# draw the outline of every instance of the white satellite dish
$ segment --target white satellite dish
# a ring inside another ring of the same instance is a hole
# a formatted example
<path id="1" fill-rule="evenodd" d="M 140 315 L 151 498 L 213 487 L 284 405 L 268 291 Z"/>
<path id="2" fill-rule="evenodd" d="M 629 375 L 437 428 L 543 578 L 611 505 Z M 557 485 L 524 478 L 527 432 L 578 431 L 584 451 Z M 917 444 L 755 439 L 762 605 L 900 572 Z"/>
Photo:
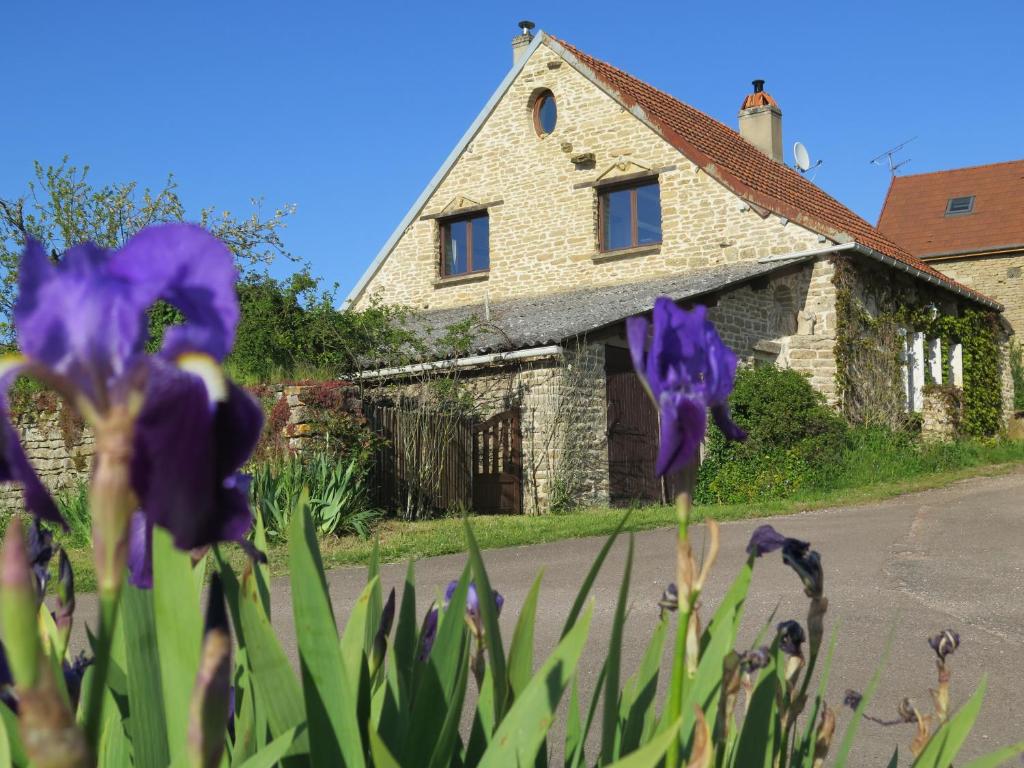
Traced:
<path id="1" fill-rule="evenodd" d="M 811 168 L 809 154 L 806 148 L 801 142 L 798 141 L 793 144 L 793 154 L 796 168 L 803 173 Z"/>

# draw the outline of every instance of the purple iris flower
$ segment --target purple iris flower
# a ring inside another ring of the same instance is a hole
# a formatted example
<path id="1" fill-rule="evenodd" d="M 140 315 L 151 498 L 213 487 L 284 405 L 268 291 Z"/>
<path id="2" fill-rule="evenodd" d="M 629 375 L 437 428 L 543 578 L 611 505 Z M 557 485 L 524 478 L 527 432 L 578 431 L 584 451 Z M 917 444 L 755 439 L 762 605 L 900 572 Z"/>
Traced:
<path id="1" fill-rule="evenodd" d="M 708 408 L 716 424 L 729 439 L 742 440 L 747 434 L 731 421 L 727 400 L 734 384 L 737 365 L 736 355 L 723 343 L 713 325 L 706 317 L 706 308 L 700 305 L 689 311 L 681 309 L 669 298 L 659 297 L 653 309 L 653 332 L 650 345 L 647 344 L 649 324 L 644 317 L 632 317 L 625 322 L 633 364 L 661 412 L 660 447 L 656 463 L 657 475 L 665 475 L 678 471 L 690 462 L 705 434 Z"/>
<path id="2" fill-rule="evenodd" d="M 0 386 L 8 385 L 19 372 L 36 377 L 62 394 L 95 427 L 117 409 L 133 415 L 129 453 L 132 490 L 147 524 L 167 528 L 178 548 L 188 550 L 223 541 L 242 541 L 252 524 L 245 483 L 237 473 L 255 446 L 262 424 L 262 412 L 255 400 L 225 377 L 218 365 L 231 349 L 239 316 L 233 259 L 227 246 L 199 226 L 166 223 L 144 229 L 115 252 L 88 243 L 71 248 L 56 265 L 51 261 L 40 243 L 30 239 L 22 257 L 14 316 L 21 352 L 0 369 Z M 63 524 L 57 509 L 29 465 L 7 419 L 0 419 L 0 479 L 23 482 L 27 506 L 38 516 Z M 157 355 L 146 355 L 148 308 L 161 299 L 181 310 L 186 322 L 168 329 Z"/>
<path id="3" fill-rule="evenodd" d="M 479 609 L 480 608 L 479 599 L 475 582 L 470 582 L 467 589 L 466 608 L 467 617 L 477 631 L 478 637 L 482 632 L 482 620 Z M 458 586 L 458 580 L 452 580 L 447 587 L 445 594 L 445 606 L 449 604 Z M 503 596 L 494 589 L 493 593 L 496 612 L 500 616 L 504 601 Z"/>
<path id="4" fill-rule="evenodd" d="M 50 580 L 50 563 L 53 553 L 53 543 L 52 534 L 40 524 L 39 519 L 35 517 L 28 531 L 27 544 L 28 558 L 36 580 L 36 586 L 40 601 L 45 597 L 47 586 Z"/>
<path id="5" fill-rule="evenodd" d="M 420 634 L 420 650 L 418 655 L 418 659 L 423 662 L 427 661 L 431 652 L 436 636 L 438 627 L 439 611 L 435 604 L 427 613 L 422 624 Z"/>

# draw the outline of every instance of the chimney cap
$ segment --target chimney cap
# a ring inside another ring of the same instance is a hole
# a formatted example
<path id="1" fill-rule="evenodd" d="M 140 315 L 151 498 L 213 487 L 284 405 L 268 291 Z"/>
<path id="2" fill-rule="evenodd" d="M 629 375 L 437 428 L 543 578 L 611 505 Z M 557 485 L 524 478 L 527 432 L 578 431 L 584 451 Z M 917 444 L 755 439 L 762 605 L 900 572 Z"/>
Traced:
<path id="1" fill-rule="evenodd" d="M 522 20 L 517 23 L 523 35 L 529 35 L 536 25 L 533 21 L 527 20 Z"/>
<path id="2" fill-rule="evenodd" d="M 768 92 L 764 91 L 765 79 L 756 79 L 752 81 L 753 91 L 745 97 L 740 111 L 765 107 L 770 107 L 779 108 L 777 102 Z"/>

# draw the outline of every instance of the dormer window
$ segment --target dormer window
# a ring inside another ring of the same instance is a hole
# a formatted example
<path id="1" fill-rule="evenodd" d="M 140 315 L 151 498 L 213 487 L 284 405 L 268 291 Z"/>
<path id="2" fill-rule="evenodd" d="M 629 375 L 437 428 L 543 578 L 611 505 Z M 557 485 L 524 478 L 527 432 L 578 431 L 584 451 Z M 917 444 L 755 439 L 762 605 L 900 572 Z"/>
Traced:
<path id="1" fill-rule="evenodd" d="M 974 200 L 974 196 L 961 196 L 948 199 L 945 215 L 955 215 L 968 214 L 973 211 Z"/>
<path id="2" fill-rule="evenodd" d="M 599 213 L 600 251 L 612 251 L 662 243 L 660 192 L 657 179 L 648 178 L 641 181 L 609 185 L 599 189 Z"/>
<path id="3" fill-rule="evenodd" d="M 455 276 L 487 271 L 489 267 L 489 218 L 486 212 L 478 213 L 472 215 L 445 219 L 440 222 L 441 246 L 441 273 L 443 277 Z"/>

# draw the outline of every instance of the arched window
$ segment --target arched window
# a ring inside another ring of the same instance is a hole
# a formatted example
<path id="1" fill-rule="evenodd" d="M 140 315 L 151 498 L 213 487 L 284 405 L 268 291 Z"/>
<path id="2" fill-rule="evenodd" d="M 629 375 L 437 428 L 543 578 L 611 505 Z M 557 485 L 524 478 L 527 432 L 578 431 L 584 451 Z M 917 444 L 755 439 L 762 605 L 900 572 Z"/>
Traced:
<path id="1" fill-rule="evenodd" d="M 773 298 L 770 319 L 772 331 L 776 336 L 787 336 L 796 333 L 798 322 L 798 315 L 795 296 L 792 288 L 786 285 L 775 285 L 772 294 Z"/>

